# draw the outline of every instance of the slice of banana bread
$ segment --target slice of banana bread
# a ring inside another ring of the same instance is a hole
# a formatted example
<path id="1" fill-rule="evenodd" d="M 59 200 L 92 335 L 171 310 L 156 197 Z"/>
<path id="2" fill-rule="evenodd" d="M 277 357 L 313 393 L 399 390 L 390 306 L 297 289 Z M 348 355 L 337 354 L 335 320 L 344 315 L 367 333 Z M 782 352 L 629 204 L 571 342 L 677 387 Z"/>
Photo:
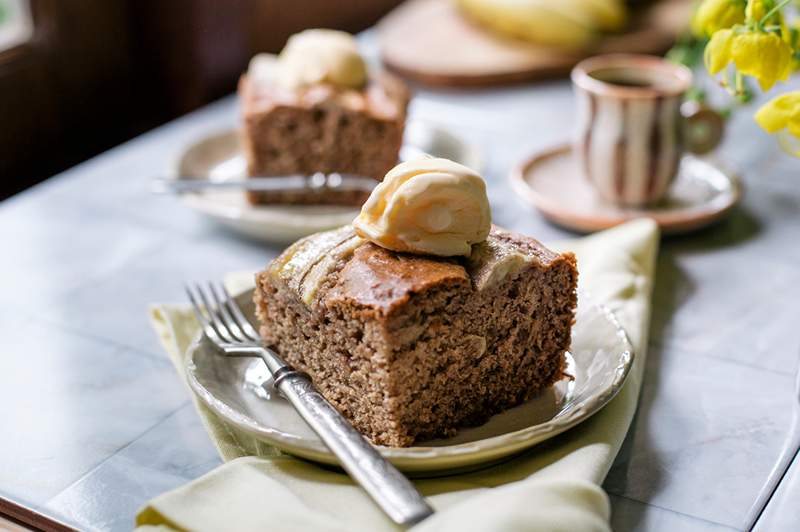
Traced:
<path id="1" fill-rule="evenodd" d="M 247 162 L 247 171 L 250 176 L 312 175 L 317 172 L 328 173 L 338 172 L 370 177 L 380 181 L 388 170 L 397 164 L 403 136 L 409 94 L 403 83 L 385 73 L 370 78 L 363 90 L 339 89 L 327 83 L 291 92 L 254 76 L 246 75 L 240 79 L 238 90 L 243 119 L 243 147 Z M 369 193 L 353 191 L 325 192 L 248 192 L 248 199 L 253 203 L 335 204 L 362 205 Z"/>
<path id="2" fill-rule="evenodd" d="M 394 253 L 359 238 L 350 226 L 308 237 L 291 246 L 258 276 L 254 300 L 263 338 L 292 365 L 309 373 L 318 389 L 364 434 L 376 444 L 407 447 L 418 440 L 453 435 L 458 427 L 483 423 L 494 414 L 527 400 L 562 378 L 565 351 L 569 348 L 576 301 L 577 270 L 574 255 L 553 253 L 534 239 L 494 228 L 485 242 L 475 245 L 471 257 L 452 259 Z"/>

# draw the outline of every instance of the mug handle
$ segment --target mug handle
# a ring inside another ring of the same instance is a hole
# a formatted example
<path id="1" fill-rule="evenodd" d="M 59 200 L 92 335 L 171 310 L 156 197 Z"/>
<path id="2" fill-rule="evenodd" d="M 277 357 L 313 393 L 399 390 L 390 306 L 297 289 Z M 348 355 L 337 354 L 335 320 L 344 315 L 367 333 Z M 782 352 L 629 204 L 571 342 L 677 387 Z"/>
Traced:
<path id="1" fill-rule="evenodd" d="M 681 107 L 681 114 L 683 118 L 683 137 L 687 149 L 693 153 L 699 155 L 707 153 L 714 149 L 720 142 L 723 136 L 725 127 L 725 119 L 721 114 L 695 101 L 685 101 Z"/>

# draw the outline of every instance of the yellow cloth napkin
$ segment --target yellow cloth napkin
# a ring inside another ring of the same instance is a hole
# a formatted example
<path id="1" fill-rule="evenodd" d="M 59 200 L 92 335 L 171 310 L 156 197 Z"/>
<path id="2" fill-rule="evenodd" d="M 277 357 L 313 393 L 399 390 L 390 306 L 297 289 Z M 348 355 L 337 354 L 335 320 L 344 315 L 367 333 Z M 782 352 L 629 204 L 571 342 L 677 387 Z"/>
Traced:
<path id="1" fill-rule="evenodd" d="M 616 398 L 599 413 L 575 428 L 536 447 L 511 461 L 477 472 L 414 482 L 436 509 L 435 515 L 413 528 L 417 531 L 509 530 L 576 531 L 609 530 L 610 505 L 601 485 L 625 436 L 636 407 L 645 361 L 655 258 L 658 245 L 658 229 L 652 221 L 642 219 L 600 233 L 552 247 L 571 250 L 577 253 L 581 287 L 613 310 L 631 338 L 636 355 L 628 380 Z M 288 456 L 221 421 L 198 400 L 194 402 L 219 452 L 227 462 L 209 474 L 149 502 L 137 516 L 137 525 L 143 530 L 150 528 L 204 530 L 315 530 L 324 531 L 397 529 L 347 476 Z M 183 373 L 183 355 L 198 327 L 187 306 L 157 305 L 151 308 L 151 320 L 178 372 Z M 235 275 L 226 281 L 231 289 L 252 286 L 252 275 Z"/>

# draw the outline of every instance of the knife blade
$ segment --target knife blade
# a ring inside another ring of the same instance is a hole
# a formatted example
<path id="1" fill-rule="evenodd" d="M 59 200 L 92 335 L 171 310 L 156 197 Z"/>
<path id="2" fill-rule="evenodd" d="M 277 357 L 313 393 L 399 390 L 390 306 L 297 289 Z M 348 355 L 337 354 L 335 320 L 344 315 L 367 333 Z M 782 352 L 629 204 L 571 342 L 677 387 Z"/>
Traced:
<path id="1" fill-rule="evenodd" d="M 310 176 L 298 175 L 251 177 L 241 179 L 219 180 L 210 180 L 204 177 L 186 176 L 163 178 L 156 178 L 151 181 L 151 189 L 154 193 L 163 194 L 184 194 L 215 190 L 219 191 L 226 190 L 261 191 L 265 192 L 324 191 L 352 191 L 371 192 L 378 183 L 375 179 L 359 175 L 335 173 L 326 174 L 322 173 L 316 173 Z"/>

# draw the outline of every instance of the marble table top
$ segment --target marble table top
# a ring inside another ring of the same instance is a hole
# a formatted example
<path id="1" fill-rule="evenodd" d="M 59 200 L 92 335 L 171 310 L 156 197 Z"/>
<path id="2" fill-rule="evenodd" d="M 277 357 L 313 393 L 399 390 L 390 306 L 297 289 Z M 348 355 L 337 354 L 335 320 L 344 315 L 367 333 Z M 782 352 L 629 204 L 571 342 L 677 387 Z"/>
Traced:
<path id="1" fill-rule="evenodd" d="M 145 311 L 152 302 L 183 301 L 182 280 L 220 278 L 225 272 L 261 268 L 281 249 L 241 239 L 184 208 L 176 198 L 150 195 L 147 180 L 164 172 L 184 144 L 201 135 L 237 124 L 236 101 L 230 96 L 94 158 L 0 204 L 0 241 L 4 242 L 0 271 L 0 336 L 3 340 L 0 362 L 0 495 L 86 530 L 130 530 L 136 510 L 150 498 L 204 474 L 221 463 L 183 387 L 149 327 Z M 753 125 L 751 108 L 736 115 L 718 158 L 741 173 L 747 188 L 742 206 L 720 225 L 691 235 L 664 239 L 658 263 L 649 356 L 639 409 L 623 447 L 605 483 L 613 505 L 612 526 L 617 530 L 736 530 L 775 460 L 790 424 L 793 376 L 800 354 L 800 245 L 800 162 L 779 151 L 774 140 Z M 547 241 L 573 236 L 552 226 L 513 195 L 506 178 L 512 166 L 532 150 L 568 139 L 574 115 L 573 95 L 566 80 L 486 90 L 418 91 L 411 114 L 444 126 L 481 148 L 496 222 Z M 795 463 L 767 518 L 788 528 L 800 522 L 800 464 Z"/>

